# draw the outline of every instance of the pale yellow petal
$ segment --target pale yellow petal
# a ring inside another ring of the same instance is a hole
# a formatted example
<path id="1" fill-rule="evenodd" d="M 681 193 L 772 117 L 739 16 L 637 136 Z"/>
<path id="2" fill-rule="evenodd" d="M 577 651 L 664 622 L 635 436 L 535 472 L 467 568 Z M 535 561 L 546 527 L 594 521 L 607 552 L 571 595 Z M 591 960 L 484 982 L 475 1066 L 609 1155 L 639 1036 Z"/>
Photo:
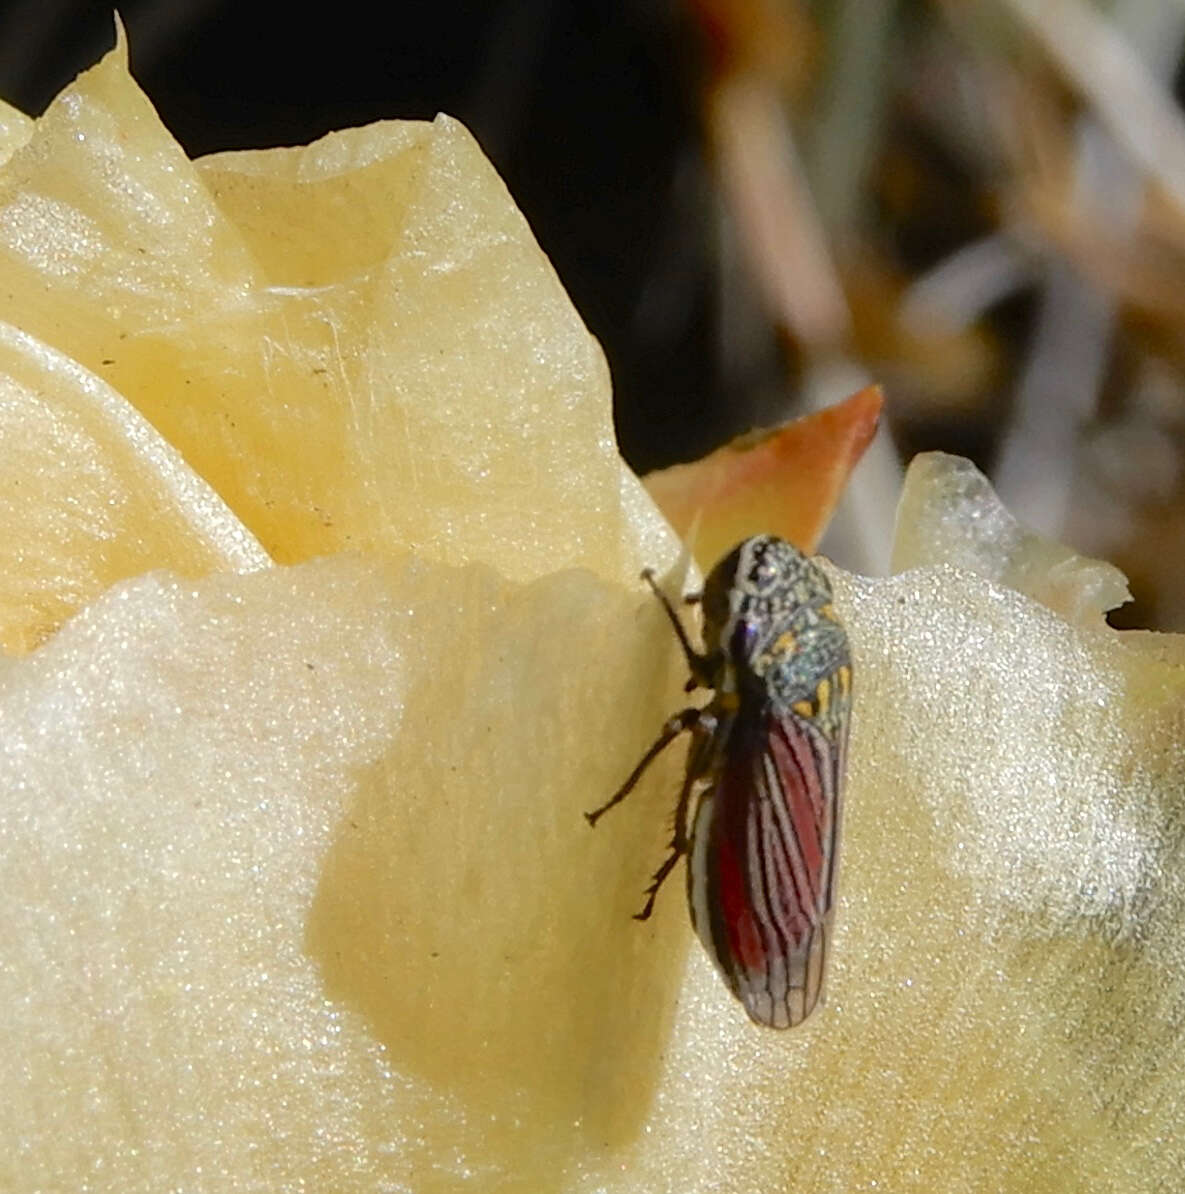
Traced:
<path id="1" fill-rule="evenodd" d="M 648 932 L 631 922 L 640 874 L 659 845 L 678 760 L 670 759 L 611 835 L 593 833 L 581 814 L 618 781 L 618 767 L 644 744 L 672 683 L 674 653 L 657 606 L 576 570 L 517 587 L 480 565 L 456 570 L 409 557 L 388 565 L 344 558 L 188 584 L 158 576 L 124 584 L 93 605 L 41 650 L 1 671 L 0 880 L 10 900 L 0 924 L 1 1074 L 9 1099 L 2 1135 L 10 1191 L 77 1185 L 102 1157 L 101 1189 L 153 1190 L 201 1170 L 224 1192 L 307 1180 L 344 1194 L 394 1183 L 421 1191 L 454 1189 L 464 1171 L 539 1189 L 580 1171 L 607 1142 L 630 1141 L 650 1109 L 688 937 L 679 918 Z"/>
<path id="2" fill-rule="evenodd" d="M 1068 547 L 1026 530 L 1002 504 L 985 477 L 970 461 L 938 451 L 917 455 L 910 464 L 898 510 L 892 562 L 893 572 L 942 563 L 965 569 L 1029 595 L 1078 625 L 1102 627 L 1104 614 L 1131 599 L 1125 576 L 1112 564 L 1079 556 Z"/>
<path id="3" fill-rule="evenodd" d="M 646 927 L 629 918 L 663 849 L 678 775 L 673 757 L 594 832 L 580 815 L 616 785 L 678 696 L 679 660 L 655 606 L 576 571 L 517 586 L 478 566 L 456 571 L 413 558 L 383 566 L 345 559 L 189 585 L 150 579 L 121 587 L 4 675 L 3 888 L 23 894 L 6 919 L 0 993 L 10 1009 L 0 1056 L 22 1095 L 16 1135 L 31 1148 L 22 1190 L 80 1170 L 74 1156 L 103 1154 L 111 1189 L 141 1190 L 200 1165 L 233 1191 L 263 1173 L 270 1185 L 312 1173 L 339 1192 L 399 1181 L 424 1191 L 460 1189 L 462 1172 L 554 1189 L 940 1189 L 951 1172 L 965 1191 L 1128 1190 L 1175 1180 L 1185 1067 L 1174 1010 L 1185 987 L 1181 721 L 1185 673 L 1110 635 L 1077 630 L 1027 598 L 948 569 L 919 569 L 885 582 L 836 578 L 859 669 L 839 916 L 827 1005 L 799 1032 L 753 1028 L 693 942 L 677 880 Z"/>
<path id="4" fill-rule="evenodd" d="M 0 316 L 54 345 L 111 383 L 176 447 L 278 561 L 291 562 L 340 550 L 390 550 L 407 544 L 451 563 L 479 558 L 520 579 L 577 563 L 616 578 L 634 575 L 647 563 L 673 561 L 665 525 L 624 470 L 614 441 L 607 366 L 505 188 L 466 130 L 445 116 L 430 125 L 389 123 L 333 135 L 308 148 L 188 162 L 128 75 L 122 46 L 65 91 L 39 121 L 29 146 L 0 175 Z M 643 522 L 625 519 L 624 508 L 650 510 Z"/>
<path id="5" fill-rule="evenodd" d="M 33 120 L 11 105 L 0 99 L 0 168 L 4 165 L 12 155 L 28 141 L 33 129 Z"/>
<path id="6" fill-rule="evenodd" d="M 247 571 L 270 563 L 263 549 L 210 488 L 118 393 L 86 369 L 24 332 L 0 322 L 0 526 L 0 647 L 9 652 L 26 651 L 52 634 L 63 621 L 115 582 L 153 568 L 168 567 L 191 577 L 218 570 Z"/>

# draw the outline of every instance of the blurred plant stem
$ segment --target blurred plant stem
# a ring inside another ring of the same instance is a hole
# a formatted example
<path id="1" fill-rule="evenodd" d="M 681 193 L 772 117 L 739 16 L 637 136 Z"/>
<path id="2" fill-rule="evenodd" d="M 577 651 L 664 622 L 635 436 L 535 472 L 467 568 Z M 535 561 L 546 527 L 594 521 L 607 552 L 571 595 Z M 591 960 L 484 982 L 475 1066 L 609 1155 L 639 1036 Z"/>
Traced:
<path id="1" fill-rule="evenodd" d="M 842 0 L 833 6 L 822 91 L 811 120 L 805 155 L 816 203 L 824 221 L 839 246 L 848 247 L 867 230 L 871 170 L 883 131 L 892 43 L 898 6 L 895 0 Z"/>
<path id="2" fill-rule="evenodd" d="M 1112 242 L 1122 244 L 1134 232 L 1143 203 L 1148 170 L 1185 206 L 1185 129 L 1161 80 L 1170 80 L 1179 58 L 1185 26 L 1185 7 L 1154 0 L 1119 0 L 1112 9 L 1110 23 L 1085 5 L 1064 1 L 1006 0 L 1095 107 L 1077 121 L 1069 221 L 1080 219 L 1105 227 Z M 1003 442 L 995 480 L 1004 504 L 1021 511 L 1033 529 L 1054 536 L 1065 534 L 1074 499 L 1082 428 L 1094 415 L 1111 361 L 1117 310 L 1116 298 L 1092 282 L 1068 259 L 1054 256 L 1048 262 L 1029 353 L 1015 395 L 1013 416 Z"/>

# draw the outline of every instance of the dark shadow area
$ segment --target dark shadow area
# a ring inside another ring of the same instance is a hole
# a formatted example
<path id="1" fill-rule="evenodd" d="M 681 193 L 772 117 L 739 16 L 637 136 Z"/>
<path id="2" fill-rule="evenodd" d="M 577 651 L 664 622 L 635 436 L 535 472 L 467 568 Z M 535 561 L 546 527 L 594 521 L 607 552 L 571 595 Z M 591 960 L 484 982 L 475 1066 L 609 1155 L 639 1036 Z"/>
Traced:
<path id="1" fill-rule="evenodd" d="M 632 596 L 612 596 L 586 573 L 565 573 L 524 588 L 487 621 L 473 656 L 423 640 L 421 662 L 412 666 L 403 723 L 391 756 L 358 781 L 356 801 L 344 812 L 324 866 L 308 924 L 307 947 L 322 971 L 328 996 L 365 1017 L 397 1072 L 416 1074 L 461 1108 L 458 1133 L 477 1136 L 471 1159 L 494 1173 L 522 1173 L 526 1189 L 559 1189 L 575 1159 L 629 1144 L 649 1116 L 689 940 L 680 872 L 647 926 L 632 921 L 652 862 L 660 857 L 678 750 L 615 825 L 591 830 L 581 813 L 619 780 L 620 756 L 604 748 L 623 712 L 655 695 L 621 692 L 620 678 L 632 653 L 653 651 L 658 610 L 639 612 Z M 580 680 L 556 653 L 568 641 L 606 645 L 603 681 Z M 584 762 L 572 772 L 572 726 L 585 726 Z M 532 690 L 532 708 L 524 711 L 511 695 Z M 481 595 L 469 592 L 462 604 L 471 611 Z M 546 623 L 563 619 L 567 635 Z"/>

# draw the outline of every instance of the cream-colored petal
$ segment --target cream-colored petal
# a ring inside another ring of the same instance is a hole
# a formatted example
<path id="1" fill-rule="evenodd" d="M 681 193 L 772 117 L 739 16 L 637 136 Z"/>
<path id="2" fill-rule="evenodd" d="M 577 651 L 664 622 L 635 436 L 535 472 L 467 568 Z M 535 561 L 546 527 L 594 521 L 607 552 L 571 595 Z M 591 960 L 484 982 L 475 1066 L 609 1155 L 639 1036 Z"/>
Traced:
<path id="1" fill-rule="evenodd" d="M 279 561 L 292 562 L 341 550 L 389 550 L 408 545 L 454 564 L 478 558 L 521 580 L 576 564 L 622 580 L 676 555 L 664 522 L 623 467 L 614 441 L 608 372 L 600 348 L 587 331 L 498 176 L 465 129 L 445 116 L 429 125 L 394 121 L 332 135 L 307 148 L 187 160 L 128 75 L 121 46 L 54 100 L 27 146 L 0 174 L 0 317 L 33 333 L 109 381 L 170 441 Z"/>
<path id="2" fill-rule="evenodd" d="M 642 749 L 673 680 L 674 650 L 656 605 L 575 570 L 516 587 L 480 565 L 454 570 L 409 556 L 388 566 L 342 557 L 300 567 L 187 583 L 160 574 L 119 586 L 71 622 L 44 648 L 0 671 L 0 881 L 10 900 L 0 924 L 1 1079 L 8 1094 L 1 1172 L 5 1189 L 78 1188 L 147 1192 L 171 1185 L 225 1191 L 311 1182 L 327 1190 L 457 1189 L 464 1173 L 541 1190 L 584 1166 L 591 1148 L 634 1136 L 650 1108 L 688 936 L 679 918 L 647 931 L 631 922 L 642 870 L 660 850 L 673 757 L 609 835 L 592 831 L 581 814 L 617 782 L 624 758 Z"/>
<path id="3" fill-rule="evenodd" d="M 911 461 L 898 509 L 892 563 L 893 572 L 942 563 L 968 570 L 1033 597 L 1077 625 L 1101 627 L 1105 613 L 1131 599 L 1124 575 L 1108 562 L 1081 557 L 1063 545 L 1026 530 L 1002 504 L 984 475 L 968 460 L 938 451 L 918 455 Z"/>
<path id="4" fill-rule="evenodd" d="M 383 566 L 345 559 L 187 585 L 149 578 L 114 590 L 38 652 L 0 672 L 3 885 L 16 899 L 3 929 L 5 1030 L 0 1057 L 6 1087 L 20 1090 L 21 1191 L 103 1159 L 106 1189 L 149 1190 L 200 1168 L 221 1191 L 309 1178 L 342 1192 L 390 1181 L 426 1191 L 508 1183 L 543 1189 L 945 1189 L 996 1191 L 1155 1188 L 1175 1180 L 1185 1064 L 1175 1010 L 1185 983 L 1185 885 L 1181 885 L 1184 672 L 1113 636 L 1077 630 L 1027 598 L 949 569 L 919 569 L 885 582 L 836 577 L 859 668 L 839 915 L 827 1005 L 801 1031 L 777 1033 L 752 1027 L 693 942 L 677 877 L 646 927 L 629 919 L 661 855 L 678 776 L 674 757 L 593 832 L 580 813 L 612 790 L 678 697 L 679 662 L 657 607 L 576 571 L 516 587 L 479 566 L 457 571 L 412 558 Z"/>
<path id="5" fill-rule="evenodd" d="M 0 99 L 0 168 L 4 165 L 12 155 L 28 141 L 33 129 L 33 120 L 11 105 Z"/>
<path id="6" fill-rule="evenodd" d="M 638 1154 L 651 1159 L 640 1188 L 933 1191 L 1141 1190 L 1173 1187 L 1183 1156 L 1185 1052 L 1179 1040 L 1179 1011 L 1185 992 L 1185 827 L 1178 804 L 1185 780 L 1185 665 L 1154 662 L 1119 636 L 1074 628 L 1028 598 L 948 568 L 925 568 L 881 582 L 837 575 L 837 606 L 849 625 L 856 653 L 856 702 L 840 881 L 841 898 L 827 1005 L 799 1033 L 776 1036 L 741 1023 L 710 967 L 693 958 L 667 1059 L 660 1115 L 680 1142 L 666 1154 L 642 1144 Z"/>
<path id="7" fill-rule="evenodd" d="M 64 620 L 117 581 L 163 565 L 193 577 L 217 570 L 247 571 L 269 565 L 267 554 L 224 504 L 126 400 L 94 374 L 28 334 L 0 322 L 0 527 L 0 647 L 9 652 L 25 652 L 51 635 Z"/>

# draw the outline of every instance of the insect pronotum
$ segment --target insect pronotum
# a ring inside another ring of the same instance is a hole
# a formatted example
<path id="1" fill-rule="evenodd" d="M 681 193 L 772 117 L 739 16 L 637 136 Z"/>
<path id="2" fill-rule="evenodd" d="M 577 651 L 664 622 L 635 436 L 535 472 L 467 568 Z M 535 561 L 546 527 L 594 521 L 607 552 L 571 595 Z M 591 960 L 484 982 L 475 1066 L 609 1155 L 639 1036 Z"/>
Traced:
<path id="1" fill-rule="evenodd" d="M 683 732 L 692 734 L 669 854 L 654 875 L 637 920 L 649 918 L 659 890 L 681 857 L 688 855 L 688 899 L 694 928 L 729 986 L 755 1023 L 780 1029 L 800 1024 L 820 1002 L 832 930 L 843 780 L 851 696 L 851 663 L 847 636 L 833 611 L 831 587 L 823 572 L 793 546 L 773 536 L 758 536 L 741 542 L 709 574 L 702 593 L 703 615 L 704 652 L 695 651 L 677 614 L 648 571 L 642 574 L 663 606 L 680 641 L 691 673 L 685 689 L 712 688 L 713 696 L 704 708 L 689 707 L 671 717 L 629 777 L 604 805 L 586 815 L 591 825 L 628 795 L 657 756 Z"/>

